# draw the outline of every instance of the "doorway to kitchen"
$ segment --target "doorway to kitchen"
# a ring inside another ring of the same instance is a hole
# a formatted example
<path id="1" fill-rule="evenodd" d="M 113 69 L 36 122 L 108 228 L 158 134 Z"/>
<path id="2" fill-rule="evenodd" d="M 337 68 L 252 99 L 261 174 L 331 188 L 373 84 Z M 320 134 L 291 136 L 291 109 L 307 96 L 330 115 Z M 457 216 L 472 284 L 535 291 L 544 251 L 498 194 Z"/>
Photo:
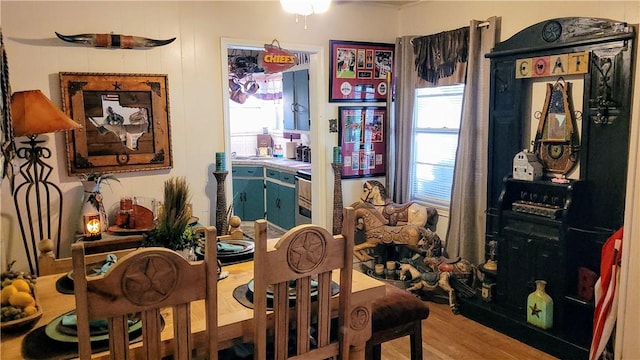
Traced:
<path id="1" fill-rule="evenodd" d="M 305 142 L 310 148 L 317 148 L 320 141 L 320 115 L 319 106 L 325 94 L 323 63 L 322 59 L 324 52 L 323 47 L 299 45 L 288 45 L 282 42 L 282 48 L 292 52 L 305 54 L 308 60 L 307 64 L 300 64 L 296 70 L 308 71 L 308 115 L 311 120 L 308 125 L 308 131 L 288 131 L 284 129 L 285 115 L 280 113 L 279 103 L 273 102 L 264 109 L 260 106 L 237 106 L 250 101 L 248 94 L 256 90 L 253 82 L 263 81 L 265 88 L 269 88 L 268 82 L 281 81 L 282 74 L 267 75 L 263 74 L 235 79 L 231 66 L 222 66 L 222 76 L 225 150 L 229 155 L 229 161 L 233 161 L 233 155 L 255 156 L 261 154 L 257 141 L 260 135 L 269 135 L 274 141 L 268 144 L 272 152 L 276 149 L 285 156 L 285 143 L 293 140 L 297 143 Z M 257 41 L 222 38 L 221 43 L 221 62 L 228 64 L 230 55 L 238 54 L 240 66 L 246 59 L 242 59 L 242 54 L 249 54 L 253 51 L 263 50 L 266 43 Z M 319 225 L 327 224 L 326 205 L 319 201 L 312 204 L 313 222 Z M 312 196 L 319 199 L 326 197 L 326 180 L 319 176 L 312 186 Z M 235 117 L 239 112 L 244 119 L 253 120 L 251 125 L 238 125 Z M 227 203 L 233 202 L 232 195 L 231 181 L 227 181 Z M 311 172 L 319 175 L 320 166 L 311 162 Z M 265 113 L 270 113 L 269 118 L 265 119 Z M 324 159 L 322 155 L 314 158 Z M 276 84 L 272 89 L 278 89 Z"/>

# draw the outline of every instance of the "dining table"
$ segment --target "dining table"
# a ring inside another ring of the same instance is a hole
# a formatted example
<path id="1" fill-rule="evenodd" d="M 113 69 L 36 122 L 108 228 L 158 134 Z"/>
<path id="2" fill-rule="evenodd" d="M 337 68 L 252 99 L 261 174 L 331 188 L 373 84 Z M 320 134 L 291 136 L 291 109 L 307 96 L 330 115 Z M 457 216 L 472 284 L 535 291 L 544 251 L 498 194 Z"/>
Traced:
<path id="1" fill-rule="evenodd" d="M 253 260 L 222 267 L 222 271 L 228 273 L 228 277 L 218 280 L 218 349 L 225 349 L 239 343 L 249 343 L 253 341 L 253 309 L 241 304 L 233 295 L 234 290 L 240 286 L 248 284 L 253 277 Z M 351 315 L 351 328 L 359 331 L 350 340 L 350 357 L 357 359 L 364 359 L 364 347 L 371 334 L 371 305 L 373 301 L 385 295 L 384 283 L 354 269 L 352 278 Z M 37 303 L 42 310 L 43 315 L 31 331 L 44 326 L 75 308 L 75 299 L 73 294 L 62 294 L 56 288 L 56 282 L 67 273 L 63 273 L 38 277 L 36 283 Z M 2 359 L 24 359 L 22 342 L 29 332 L 17 334 L 3 334 L 0 343 L 0 352 Z M 191 323 L 195 338 L 195 347 L 205 346 L 205 319 L 204 300 L 192 302 L 191 311 L 192 316 Z M 172 322 L 170 308 L 161 311 L 165 321 L 165 326 L 161 336 L 163 341 L 170 342 L 172 335 Z M 93 353 L 92 359 L 108 359 L 108 351 Z M 337 310 L 339 293 L 332 298 L 333 308 Z M 333 281 L 339 283 L 339 269 L 332 274 Z M 139 343 L 132 342 L 131 347 L 139 347 Z"/>

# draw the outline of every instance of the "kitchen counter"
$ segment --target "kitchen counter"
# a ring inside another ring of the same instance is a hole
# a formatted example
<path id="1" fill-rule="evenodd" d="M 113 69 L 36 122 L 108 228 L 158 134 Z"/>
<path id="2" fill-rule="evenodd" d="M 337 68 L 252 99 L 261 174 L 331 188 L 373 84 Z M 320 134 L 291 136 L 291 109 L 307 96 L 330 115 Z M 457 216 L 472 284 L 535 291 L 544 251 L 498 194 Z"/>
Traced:
<path id="1" fill-rule="evenodd" d="M 269 157 L 261 157 L 257 156 L 243 157 L 237 156 L 239 157 L 232 158 L 232 165 L 249 166 L 267 166 L 274 169 L 292 172 L 295 172 L 299 170 L 304 170 L 311 171 L 311 163 L 299 161 L 293 159 Z"/>

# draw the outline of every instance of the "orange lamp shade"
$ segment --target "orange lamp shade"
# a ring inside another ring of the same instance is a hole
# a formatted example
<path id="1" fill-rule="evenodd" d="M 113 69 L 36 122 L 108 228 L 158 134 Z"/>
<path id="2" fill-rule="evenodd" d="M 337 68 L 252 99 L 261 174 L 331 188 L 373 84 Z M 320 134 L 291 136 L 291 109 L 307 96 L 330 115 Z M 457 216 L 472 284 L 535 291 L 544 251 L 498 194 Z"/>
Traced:
<path id="1" fill-rule="evenodd" d="M 39 90 L 24 91 L 16 92 L 12 95 L 11 103 L 12 123 L 15 137 L 26 136 L 72 130 L 83 127 L 71 119 L 63 112 Z"/>

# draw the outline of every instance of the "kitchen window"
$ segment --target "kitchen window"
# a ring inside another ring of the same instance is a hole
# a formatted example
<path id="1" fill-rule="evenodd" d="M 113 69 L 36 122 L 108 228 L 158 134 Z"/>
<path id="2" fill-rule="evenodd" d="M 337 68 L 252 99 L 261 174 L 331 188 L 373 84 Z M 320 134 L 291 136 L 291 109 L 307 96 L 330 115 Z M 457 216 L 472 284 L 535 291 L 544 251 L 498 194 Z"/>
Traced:
<path id="1" fill-rule="evenodd" d="M 234 75 L 230 80 L 230 89 L 232 84 L 237 87 L 238 91 L 231 94 L 229 104 L 230 128 L 231 134 L 252 134 L 261 133 L 263 128 L 274 130 L 282 129 L 283 110 L 282 95 L 282 73 L 269 74 L 257 73 L 248 75 L 239 80 Z"/>
<path id="2" fill-rule="evenodd" d="M 416 89 L 414 114 L 415 118 L 413 133 L 413 157 L 411 173 L 411 199 L 435 206 L 448 207 L 450 201 L 461 116 L 464 85 L 445 86 Z"/>

